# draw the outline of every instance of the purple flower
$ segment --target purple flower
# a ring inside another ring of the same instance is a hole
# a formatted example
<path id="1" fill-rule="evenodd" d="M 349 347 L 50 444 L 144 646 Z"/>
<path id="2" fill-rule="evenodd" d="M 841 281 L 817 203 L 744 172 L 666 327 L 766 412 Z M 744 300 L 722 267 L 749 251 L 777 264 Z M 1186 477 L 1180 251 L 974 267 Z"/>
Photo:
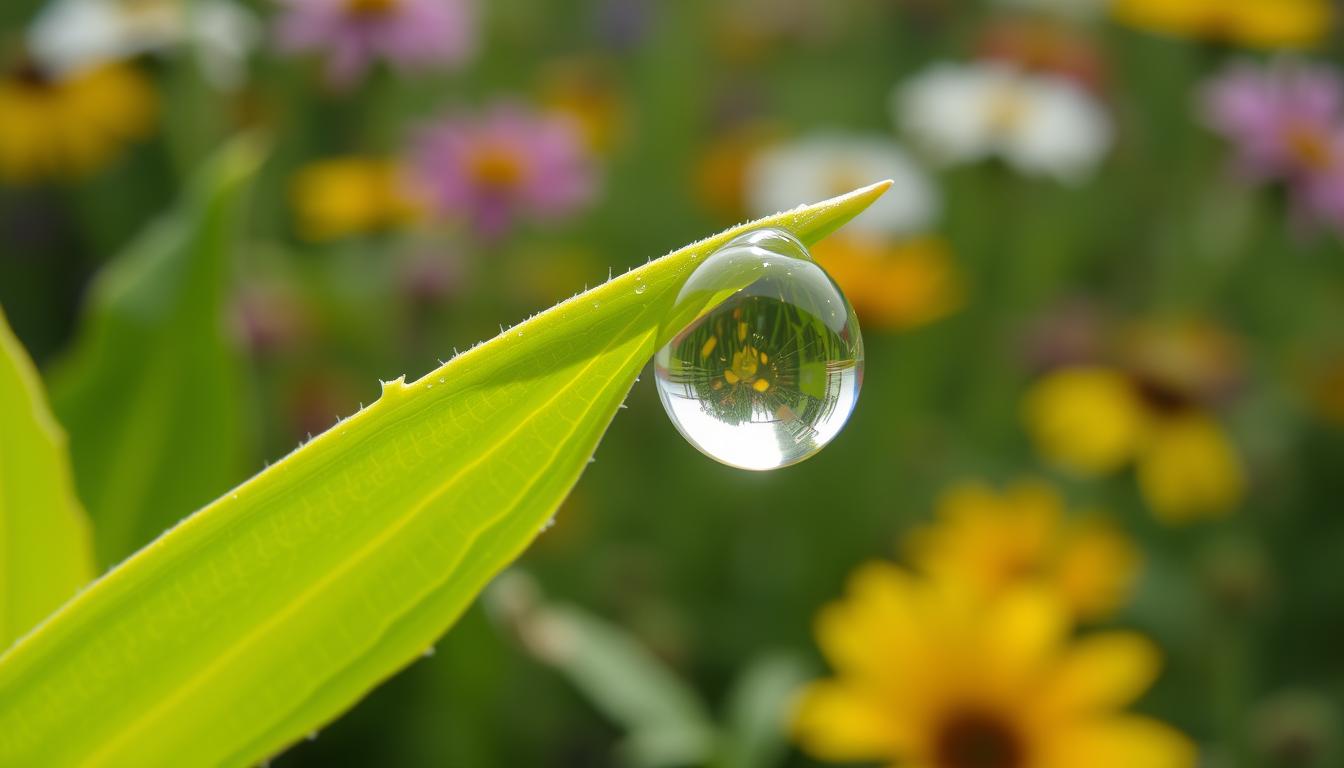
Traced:
<path id="1" fill-rule="evenodd" d="M 1267 66 L 1236 64 L 1209 84 L 1204 93 L 1204 116 L 1209 126 L 1236 146 L 1238 169 L 1253 181 L 1285 183 L 1300 214 L 1311 220 L 1329 224 L 1344 232 L 1344 82 L 1336 71 L 1327 67 L 1283 63 Z"/>
<path id="2" fill-rule="evenodd" d="M 515 102 L 498 102 L 479 114 L 449 114 L 426 128 L 413 147 L 410 167 L 434 206 L 445 215 L 466 217 L 479 235 L 490 239 L 504 234 L 516 218 L 553 219 L 574 213 L 593 198 L 596 183 L 593 166 L 579 129 L 566 117 L 542 114 Z"/>
<path id="3" fill-rule="evenodd" d="M 475 0 L 280 0 L 288 9 L 277 25 L 277 38 L 281 49 L 292 52 L 315 52 L 324 55 L 327 79 L 335 86 L 348 87 L 358 83 L 377 60 L 384 60 L 403 70 L 419 70 L 460 65 L 476 51 Z"/>

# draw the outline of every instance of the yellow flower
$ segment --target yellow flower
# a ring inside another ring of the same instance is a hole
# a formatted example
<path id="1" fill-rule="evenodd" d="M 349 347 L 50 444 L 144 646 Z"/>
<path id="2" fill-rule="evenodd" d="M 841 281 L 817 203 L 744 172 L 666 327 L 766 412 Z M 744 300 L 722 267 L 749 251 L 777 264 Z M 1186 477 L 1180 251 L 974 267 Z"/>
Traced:
<path id="1" fill-rule="evenodd" d="M 1113 7 L 1116 18 L 1129 25 L 1159 33 L 1189 38 L 1208 39 L 1262 49 L 1300 48 L 1313 46 L 1323 40 L 1334 21 L 1330 0 L 1115 0 Z"/>
<path id="2" fill-rule="evenodd" d="M 157 112 L 156 95 L 147 81 L 131 66 L 111 63 L 57 78 L 44 72 L 28 61 L 0 79 L 0 177 L 9 182 L 30 183 L 59 178 L 76 178 L 96 172 L 111 162 L 130 142 L 150 134 Z"/>
<path id="3" fill-rule="evenodd" d="M 609 64 L 600 59 L 578 58 L 551 63 L 541 74 L 539 101 L 547 110 L 569 117 L 578 127 L 589 149 L 596 153 L 607 153 L 618 146 L 627 132 L 626 108 L 623 97 L 617 85 L 618 78 Z"/>
<path id="4" fill-rule="evenodd" d="M 1035 385 L 1026 398 L 1025 417 L 1039 450 L 1054 463 L 1082 473 L 1095 474 L 1115 470 L 1131 459 L 1136 451 L 1146 427 L 1146 414 L 1128 379 L 1120 372 L 1104 368 L 1076 367 L 1054 372 Z"/>
<path id="5" fill-rule="evenodd" d="M 1188 738 L 1161 722 L 1123 712 L 1157 677 L 1159 653 L 1146 638 L 1130 632 L 1109 632 L 1071 641 L 1067 610 L 1048 593 L 1019 587 L 985 603 L 937 581 L 920 580 L 889 564 L 869 564 L 853 575 L 847 597 L 821 611 L 816 626 L 817 641 L 837 676 L 810 684 L 800 695 L 793 722 L 794 738 L 812 755 L 830 761 L 877 760 L 889 765 L 925 768 L 1189 768 L 1195 764 L 1195 751 Z"/>
<path id="6" fill-rule="evenodd" d="M 296 213 L 301 234 L 309 240 L 330 240 L 392 228 L 413 222 L 423 213 L 398 164 L 384 159 L 352 156 L 321 161 L 306 166 L 296 174 L 291 187 L 291 200 Z"/>
<path id="7" fill-rule="evenodd" d="M 910 540 L 914 560 L 921 570 L 943 581 L 963 583 L 978 594 L 993 597 L 1030 582 L 1052 587 L 1077 617 L 1088 620 L 1107 618 L 1127 599 L 1139 561 L 1132 543 L 1121 533 L 1096 516 L 1066 519 L 1063 500 L 1050 486 L 1037 482 L 1022 482 L 1001 493 L 981 484 L 969 483 L 956 486 L 943 495 L 938 505 L 936 524 L 914 531 Z"/>
<path id="8" fill-rule="evenodd" d="M 1222 514 L 1237 505 L 1244 491 L 1244 472 L 1236 450 L 1220 426 L 1195 402 L 1176 390 L 1169 390 L 1114 369 L 1081 367 L 1063 369 L 1044 376 L 1027 394 L 1024 410 L 1026 425 L 1039 451 L 1050 461 L 1083 474 L 1105 474 L 1132 460 L 1137 462 L 1141 492 L 1160 520 L 1173 523 Z"/>
<path id="9" fill-rule="evenodd" d="M 854 236 L 834 236 L 814 246 L 813 255 L 839 285 L 867 328 L 895 330 L 916 327 L 939 319 L 959 309 L 963 299 L 962 280 L 945 243 L 938 238 L 928 237 L 900 241 Z"/>
<path id="10" fill-rule="evenodd" d="M 1207 512 L 1229 509 L 1237 503 L 1244 492 L 1244 477 L 1238 456 L 1220 426 L 1205 414 L 1195 412 L 1155 421 L 1138 459 L 1138 478 L 1142 492 L 1154 509 L 1161 511 L 1168 522 L 1183 522 Z"/>

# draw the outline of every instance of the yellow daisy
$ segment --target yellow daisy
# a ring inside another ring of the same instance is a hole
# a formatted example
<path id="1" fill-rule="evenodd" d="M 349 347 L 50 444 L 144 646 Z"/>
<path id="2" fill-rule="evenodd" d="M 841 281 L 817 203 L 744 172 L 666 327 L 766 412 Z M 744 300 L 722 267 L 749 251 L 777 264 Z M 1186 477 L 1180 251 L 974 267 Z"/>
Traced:
<path id="1" fill-rule="evenodd" d="M 793 722 L 794 737 L 808 753 L 828 761 L 876 761 L 905 768 L 1185 768 L 1195 765 L 1195 750 L 1188 738 L 1161 722 L 1123 711 L 1155 680 L 1159 664 L 1158 651 L 1146 638 L 1130 632 L 1109 632 L 1072 640 L 1067 610 L 1048 593 L 1024 588 L 1007 591 L 986 604 L 937 581 L 920 580 L 888 564 L 869 564 L 854 574 L 846 597 L 822 610 L 816 624 L 817 641 L 837 676 L 809 684 L 799 698 Z"/>
<path id="2" fill-rule="evenodd" d="M 52 179 L 83 177 L 108 165 L 129 143 L 151 133 L 157 112 L 157 98 L 149 83 L 130 65 L 112 63 L 63 76 L 53 76 L 27 60 L 0 78 L 0 178 L 20 185 Z"/>
<path id="3" fill-rule="evenodd" d="M 1040 453 L 1049 461 L 1077 473 L 1091 475 L 1108 473 L 1134 462 L 1142 494 L 1159 519 L 1172 523 L 1225 514 L 1239 503 L 1245 491 L 1245 471 L 1238 451 L 1211 411 L 1207 401 L 1228 386 L 1229 371 L 1235 367 L 1235 346 L 1212 326 L 1197 322 L 1139 324 L 1127 335 L 1119 366 L 1075 366 L 1056 370 L 1043 377 L 1028 391 L 1023 408 L 1026 426 Z"/>
<path id="4" fill-rule="evenodd" d="M 936 523 L 912 532 L 909 541 L 914 561 L 922 571 L 944 581 L 962 583 L 979 594 L 991 597 L 1031 582 L 1054 588 L 1076 617 L 1087 620 L 1102 619 L 1112 614 L 1128 597 L 1137 570 L 1138 554 L 1128 538 L 1096 515 L 1067 519 L 1063 500 L 1051 486 L 1038 482 L 1021 482 L 1002 492 L 978 483 L 964 483 L 945 492 L 938 505 Z"/>
<path id="5" fill-rule="evenodd" d="M 1114 0 L 1113 11 L 1116 18 L 1124 23 L 1161 34 L 1200 39 L 1207 39 L 1259 49 L 1285 49 L 1310 47 L 1323 41 L 1332 26 L 1334 13 L 1329 0 Z"/>
<path id="6" fill-rule="evenodd" d="M 422 215 L 422 208 L 398 164 L 386 159 L 356 156 L 349 156 L 321 161 L 305 166 L 295 175 L 290 191 L 300 233 L 307 239 L 318 241 L 331 240 L 393 228 L 413 222 Z"/>
<path id="7" fill-rule="evenodd" d="M 867 328 L 894 330 L 905 329 L 927 324 L 954 312 L 961 306 L 964 295 L 962 281 L 947 244 L 938 238 L 926 237 L 903 240 L 887 240 L 855 236 L 834 236 L 814 246 L 813 255 L 842 289 Z"/>

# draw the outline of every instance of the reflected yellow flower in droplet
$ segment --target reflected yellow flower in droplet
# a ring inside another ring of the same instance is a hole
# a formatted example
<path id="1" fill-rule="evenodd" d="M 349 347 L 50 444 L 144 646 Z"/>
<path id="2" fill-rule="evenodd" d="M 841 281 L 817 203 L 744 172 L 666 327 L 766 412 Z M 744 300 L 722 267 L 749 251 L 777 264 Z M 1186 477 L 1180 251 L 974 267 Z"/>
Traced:
<path id="1" fill-rule="evenodd" d="M 1292 49 L 1313 47 L 1324 40 L 1333 25 L 1335 13 L 1330 0 L 1114 0 L 1113 12 L 1117 20 L 1132 26 L 1161 34 L 1214 41 L 1258 49 Z"/>
<path id="2" fill-rule="evenodd" d="M 828 238 L 813 247 L 813 256 L 839 285 L 867 329 L 902 330 L 928 324 L 951 314 L 960 308 L 964 300 L 963 281 L 947 243 L 933 236 L 908 239 L 887 239 L 839 234 Z"/>
<path id="3" fill-rule="evenodd" d="M 7 73 L 0 75 L 0 179 L 13 183 L 28 184 L 54 179 L 71 179 L 89 175 L 106 167 L 132 142 L 148 135 L 153 129 L 157 113 L 157 96 L 147 80 L 132 66 L 114 63 L 60 76 L 45 71 L 25 59 Z"/>
<path id="4" fill-rule="evenodd" d="M 852 577 L 846 597 L 822 609 L 815 626 L 818 642 L 836 676 L 809 684 L 799 696 L 792 724 L 793 736 L 807 752 L 828 762 L 879 761 L 883 764 L 931 768 L 1189 768 L 1195 764 L 1195 750 L 1188 738 L 1157 720 L 1124 712 L 1158 676 L 1159 652 L 1148 639 L 1131 632 L 1107 632 L 1072 640 L 1069 613 L 1051 593 L 1027 588 L 1012 589 L 986 601 L 943 582 L 915 577 L 896 567 L 877 563 L 862 567 Z"/>
<path id="5" fill-rule="evenodd" d="M 1074 615 L 1086 621 L 1108 618 L 1128 599 L 1139 564 L 1138 552 L 1127 536 L 1095 514 L 1068 517 L 1062 497 L 1048 484 L 1026 480 L 1001 491 L 980 483 L 963 483 L 948 490 L 938 501 L 935 523 L 912 531 L 907 540 L 912 558 L 920 570 L 945 581 L 960 582 L 980 594 L 991 597 L 1026 584 L 1042 584 L 1056 590 Z"/>
<path id="6" fill-rule="evenodd" d="M 292 181 L 290 195 L 300 233 L 307 239 L 317 241 L 332 240 L 390 229 L 414 223 L 424 215 L 424 209 L 397 163 L 383 158 L 348 156 L 315 162 L 300 169 Z"/>

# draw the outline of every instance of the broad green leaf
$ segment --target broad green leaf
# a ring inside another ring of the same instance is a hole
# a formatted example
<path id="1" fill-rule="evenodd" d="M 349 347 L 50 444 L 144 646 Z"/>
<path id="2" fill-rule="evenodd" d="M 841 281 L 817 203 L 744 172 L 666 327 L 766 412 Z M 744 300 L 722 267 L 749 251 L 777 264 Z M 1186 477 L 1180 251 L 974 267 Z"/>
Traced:
<path id="1" fill-rule="evenodd" d="M 65 444 L 65 436 L 49 410 L 38 373 L 0 311 L 0 648 L 7 647 L 94 577 L 91 544 L 85 515 L 76 497 Z"/>
<path id="2" fill-rule="evenodd" d="M 813 243 L 876 200 L 888 183 L 738 227 L 672 253 L 544 312 L 409 384 L 402 378 L 385 384 L 381 398 L 195 514 L 118 567 L 0 659 L 0 765 L 248 765 L 276 752 L 341 713 L 378 682 L 415 659 L 460 615 L 486 583 L 530 543 L 575 483 L 640 370 L 662 342 L 680 329 L 667 322 L 679 289 L 697 263 L 733 237 L 755 226 L 780 226 Z"/>
<path id="3" fill-rule="evenodd" d="M 224 328 L 224 302 L 245 188 L 259 162 L 256 144 L 244 139 L 219 152 L 193 182 L 176 210 L 138 237 L 95 278 L 73 351 L 49 373 L 53 408 L 70 434 L 70 446 L 79 492 L 92 518 L 99 561 L 105 565 L 117 562 L 244 477 L 242 367 Z"/>

